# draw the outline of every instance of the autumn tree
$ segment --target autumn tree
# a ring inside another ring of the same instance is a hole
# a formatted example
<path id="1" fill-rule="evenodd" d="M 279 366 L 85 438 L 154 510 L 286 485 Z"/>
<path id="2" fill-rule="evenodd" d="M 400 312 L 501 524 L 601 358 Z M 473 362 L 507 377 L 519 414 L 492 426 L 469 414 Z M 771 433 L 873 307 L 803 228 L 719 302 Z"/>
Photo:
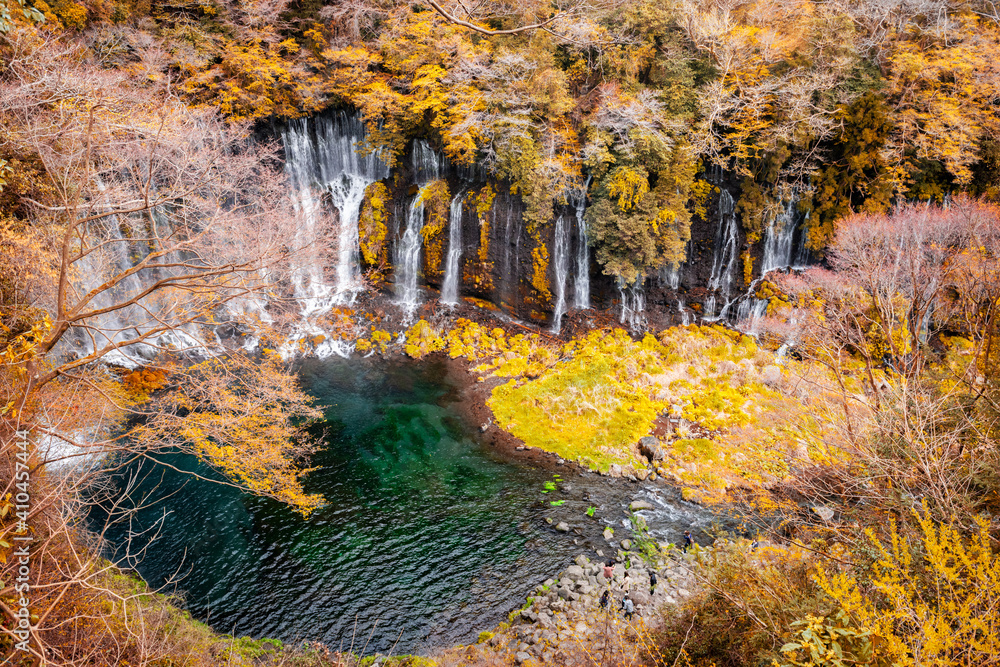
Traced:
<path id="1" fill-rule="evenodd" d="M 236 333 L 248 322 L 277 321 L 281 308 L 262 311 L 262 298 L 280 304 L 282 279 L 296 260 L 287 243 L 300 233 L 272 147 L 252 141 L 248 125 L 223 121 L 214 111 L 189 109 L 166 85 L 95 66 L 80 46 L 25 29 L 9 34 L 0 44 L 7 66 L 0 79 L 0 119 L 6 131 L 0 147 L 4 160 L 40 180 L 37 187 L 17 186 L 17 208 L 5 211 L 0 230 L 0 324 L 0 499 L 7 503 L 23 464 L 31 474 L 31 508 L 23 523 L 11 522 L 6 510 L 0 531 L 1 599 L 12 595 L 11 537 L 28 525 L 33 535 L 31 652 L 36 662 L 132 664 L 152 629 L 111 618 L 128 608 L 109 583 L 110 571 L 80 527 L 82 492 L 102 474 L 91 466 L 68 475 L 50 472 L 53 463 L 110 454 L 118 464 L 179 449 L 190 451 L 247 490 L 282 500 L 307 515 L 321 500 L 302 491 L 300 464 L 311 448 L 297 427 L 317 414 L 276 356 L 258 362 L 219 345 L 216 332 Z M 11 658 L 11 609 L 4 605 L 3 645 Z M 32 448 L 26 462 L 17 456 L 24 431 Z M 306 247 L 323 243 L 323 237 L 304 237 Z M 117 499 L 123 509 L 130 505 L 127 494 Z"/>

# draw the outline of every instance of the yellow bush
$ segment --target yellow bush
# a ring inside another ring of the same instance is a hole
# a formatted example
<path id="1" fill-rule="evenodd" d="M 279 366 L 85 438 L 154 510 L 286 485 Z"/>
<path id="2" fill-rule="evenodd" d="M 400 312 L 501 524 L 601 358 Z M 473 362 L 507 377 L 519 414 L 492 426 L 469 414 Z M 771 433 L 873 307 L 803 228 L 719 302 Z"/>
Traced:
<path id="1" fill-rule="evenodd" d="M 818 585 L 850 616 L 853 627 L 873 637 L 874 657 L 878 664 L 937 666 L 995 664 L 1000 648 L 1000 558 L 993 550 L 988 521 L 981 517 L 975 519 L 976 530 L 966 539 L 957 528 L 933 522 L 926 504 L 921 512 L 915 512 L 920 531 L 919 542 L 915 544 L 901 535 L 893 522 L 888 545 L 878 540 L 870 529 L 866 532 L 878 555 L 870 576 L 860 580 L 854 571 L 828 572 L 821 568 L 817 576 Z M 787 653 L 794 658 L 803 649 L 789 646 Z"/>
<path id="2" fill-rule="evenodd" d="M 443 349 L 445 344 L 438 331 L 434 330 L 425 320 L 421 319 L 406 331 L 404 350 L 407 355 L 418 360 L 433 352 Z"/>

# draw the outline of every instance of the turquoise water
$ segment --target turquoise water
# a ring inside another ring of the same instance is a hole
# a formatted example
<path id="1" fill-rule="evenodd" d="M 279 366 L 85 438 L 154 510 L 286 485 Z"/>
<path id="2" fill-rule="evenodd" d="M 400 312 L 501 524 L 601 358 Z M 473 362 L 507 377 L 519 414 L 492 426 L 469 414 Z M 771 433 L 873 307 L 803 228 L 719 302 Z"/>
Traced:
<path id="1" fill-rule="evenodd" d="M 133 478 L 140 496 L 156 502 L 138 512 L 128 524 L 111 525 L 107 531 L 113 558 L 136 570 L 153 586 L 182 593 L 188 610 L 220 631 L 293 641 L 321 641 L 336 649 L 354 644 L 358 651 L 371 635 L 368 651 L 422 652 L 436 646 L 472 640 L 479 631 L 491 628 L 520 603 L 535 584 L 563 568 L 582 550 L 568 536 L 553 532 L 544 522 L 546 509 L 539 491 L 552 472 L 504 462 L 477 440 L 478 432 L 456 417 L 456 393 L 441 362 L 372 364 L 340 360 L 308 363 L 301 370 L 303 384 L 325 407 L 325 421 L 317 426 L 326 446 L 312 461 L 318 468 L 307 477 L 306 491 L 322 493 L 329 503 L 306 521 L 274 501 L 253 497 L 226 486 L 201 481 L 154 464 L 134 465 L 114 478 L 120 487 Z M 179 468 L 212 474 L 191 457 L 173 454 L 167 462 Z M 107 523 L 107 516 L 94 512 L 94 528 Z M 127 558 L 146 546 L 141 559 L 134 563 Z"/>

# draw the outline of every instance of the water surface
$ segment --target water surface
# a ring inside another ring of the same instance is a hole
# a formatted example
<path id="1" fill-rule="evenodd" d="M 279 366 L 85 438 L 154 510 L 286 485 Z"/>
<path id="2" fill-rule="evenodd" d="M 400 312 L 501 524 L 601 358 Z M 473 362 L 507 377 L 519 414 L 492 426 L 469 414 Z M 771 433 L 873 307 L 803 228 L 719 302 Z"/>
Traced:
<path id="1" fill-rule="evenodd" d="M 188 610 L 220 631 L 293 641 L 321 641 L 335 648 L 359 650 L 371 635 L 368 651 L 388 651 L 398 641 L 394 652 L 425 652 L 432 647 L 470 640 L 503 619 L 537 583 L 566 566 L 581 550 L 572 537 L 554 532 L 543 520 L 550 508 L 539 491 L 552 472 L 502 461 L 477 438 L 478 432 L 456 417 L 456 388 L 447 382 L 444 363 L 337 361 L 309 362 L 301 370 L 303 384 L 325 407 L 325 421 L 319 425 L 326 446 L 312 461 L 318 468 L 307 477 L 306 492 L 323 494 L 329 503 L 306 521 L 279 504 L 148 463 L 127 472 L 145 476 L 139 490 L 157 502 L 139 511 L 130 525 L 111 526 L 109 533 L 116 560 L 125 557 L 128 532 L 161 527 L 136 568 L 151 585 L 182 592 Z M 174 455 L 167 461 L 178 468 L 212 474 L 190 456 Z M 131 540 L 132 553 L 149 540 L 145 536 Z"/>

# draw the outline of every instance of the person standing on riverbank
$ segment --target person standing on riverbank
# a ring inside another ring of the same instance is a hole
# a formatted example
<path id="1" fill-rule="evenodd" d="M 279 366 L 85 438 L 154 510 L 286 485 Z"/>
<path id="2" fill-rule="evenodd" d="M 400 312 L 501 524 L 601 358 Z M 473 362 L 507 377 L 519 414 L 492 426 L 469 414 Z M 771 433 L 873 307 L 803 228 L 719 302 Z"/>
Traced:
<path id="1" fill-rule="evenodd" d="M 693 539 L 689 530 L 685 530 L 683 534 L 683 551 L 687 551 L 693 544 Z"/>
<path id="2" fill-rule="evenodd" d="M 654 594 L 657 583 L 657 576 L 655 571 L 651 571 L 649 576 L 650 582 L 650 593 L 651 597 Z"/>
<path id="3" fill-rule="evenodd" d="M 609 585 L 613 578 L 614 572 L 614 562 L 610 560 L 604 565 L 603 571 L 603 576 L 608 580 Z"/>
<path id="4" fill-rule="evenodd" d="M 635 611 L 634 604 L 630 597 L 627 594 L 623 599 L 621 603 L 621 607 L 624 611 L 624 615 L 626 619 L 631 619 Z"/>

